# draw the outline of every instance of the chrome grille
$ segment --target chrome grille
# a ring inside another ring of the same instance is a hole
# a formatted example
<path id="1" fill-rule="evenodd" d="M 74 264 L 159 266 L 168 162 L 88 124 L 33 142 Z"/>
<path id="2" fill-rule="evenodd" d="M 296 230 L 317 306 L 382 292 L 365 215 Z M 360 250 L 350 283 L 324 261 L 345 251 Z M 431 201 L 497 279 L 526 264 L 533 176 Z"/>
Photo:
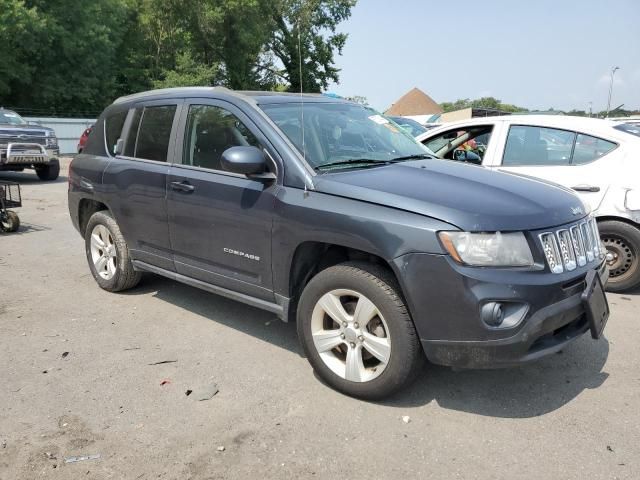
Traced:
<path id="1" fill-rule="evenodd" d="M 585 248 L 583 238 L 580 229 L 579 225 L 573 225 L 570 229 L 573 247 L 575 254 L 578 267 L 579 266 L 583 266 L 587 264 Z"/>
<path id="2" fill-rule="evenodd" d="M 595 218 L 590 218 L 579 223 L 552 231 L 546 232 L 539 235 L 542 248 L 549 268 L 554 273 L 560 273 L 573 270 L 597 259 L 602 259 L 604 254 L 599 237 L 598 227 Z"/>

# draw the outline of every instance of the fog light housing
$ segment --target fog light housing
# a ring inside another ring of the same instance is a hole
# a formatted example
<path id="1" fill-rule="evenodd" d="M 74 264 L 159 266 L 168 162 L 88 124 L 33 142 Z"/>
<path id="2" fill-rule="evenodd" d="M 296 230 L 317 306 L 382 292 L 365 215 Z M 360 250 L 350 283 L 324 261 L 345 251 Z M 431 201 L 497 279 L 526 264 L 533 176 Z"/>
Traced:
<path id="1" fill-rule="evenodd" d="M 491 328 L 512 328 L 519 324 L 524 318 L 529 308 L 528 304 L 517 302 L 506 301 L 502 302 L 498 301 L 490 301 L 482 304 L 480 311 L 480 317 L 484 324 Z"/>

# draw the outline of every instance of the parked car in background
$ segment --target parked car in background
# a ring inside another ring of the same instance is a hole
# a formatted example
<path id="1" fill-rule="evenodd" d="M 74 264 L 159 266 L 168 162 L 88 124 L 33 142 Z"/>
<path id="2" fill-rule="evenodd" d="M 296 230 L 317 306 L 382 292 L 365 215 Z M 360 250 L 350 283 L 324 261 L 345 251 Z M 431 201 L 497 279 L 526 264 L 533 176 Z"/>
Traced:
<path id="1" fill-rule="evenodd" d="M 385 116 L 388 118 L 411 134 L 412 136 L 417 137 L 422 134 L 429 130 L 415 120 L 400 116 Z"/>
<path id="2" fill-rule="evenodd" d="M 82 153 L 83 150 L 89 136 L 93 129 L 94 125 L 90 125 L 89 127 L 85 129 L 80 138 L 78 142 L 77 149 L 77 153 Z"/>
<path id="3" fill-rule="evenodd" d="M 0 108 L 0 171 L 22 171 L 26 168 L 35 170 L 41 180 L 54 180 L 58 178 L 59 172 L 59 150 L 57 138 L 53 129 L 28 122 L 15 112 L 7 109 Z"/>
<path id="4" fill-rule="evenodd" d="M 418 140 L 431 149 L 439 158 L 479 164 L 497 170 L 544 179 L 574 189 L 597 217 L 602 240 L 606 248 L 610 274 L 609 291 L 623 291 L 640 286 L 640 133 L 637 125 L 598 119 L 564 116 L 513 115 L 509 116 L 479 118 L 447 124 L 421 135 Z M 482 149 L 464 148 L 474 141 L 478 145 L 485 145 Z"/>
<path id="5" fill-rule="evenodd" d="M 285 321 L 294 320 L 307 358 L 321 379 L 348 395 L 371 399 L 385 397 L 410 382 L 419 372 L 424 356 L 436 364 L 470 368 L 518 365 L 558 351 L 588 331 L 599 339 L 609 314 L 602 286 L 608 275 L 595 221 L 572 191 L 533 180 L 433 158 L 428 150 L 402 129 L 371 108 L 328 96 L 236 91 L 211 87 L 168 89 L 142 93 L 117 99 L 99 118 L 83 152 L 72 160 L 69 173 L 68 207 L 73 224 L 84 238 L 87 264 L 98 286 L 110 292 L 135 287 L 145 270 L 273 312 Z M 568 232 L 580 243 L 574 250 Z M 553 249 L 558 234 L 563 249 Z"/>

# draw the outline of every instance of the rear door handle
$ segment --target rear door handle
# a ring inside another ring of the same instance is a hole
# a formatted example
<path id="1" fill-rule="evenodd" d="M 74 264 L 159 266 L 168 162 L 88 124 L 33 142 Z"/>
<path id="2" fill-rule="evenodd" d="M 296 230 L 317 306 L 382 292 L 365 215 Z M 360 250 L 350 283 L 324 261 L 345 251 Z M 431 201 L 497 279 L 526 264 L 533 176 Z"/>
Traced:
<path id="1" fill-rule="evenodd" d="M 179 182 L 175 181 L 177 182 L 172 182 L 170 183 L 170 187 L 174 190 L 189 193 L 193 192 L 195 189 L 195 187 L 187 182 L 188 181 Z"/>
<path id="2" fill-rule="evenodd" d="M 578 185 L 580 186 L 576 186 L 572 187 L 573 190 L 581 192 L 590 192 L 594 193 L 600 191 L 600 187 L 596 186 L 584 185 Z"/>

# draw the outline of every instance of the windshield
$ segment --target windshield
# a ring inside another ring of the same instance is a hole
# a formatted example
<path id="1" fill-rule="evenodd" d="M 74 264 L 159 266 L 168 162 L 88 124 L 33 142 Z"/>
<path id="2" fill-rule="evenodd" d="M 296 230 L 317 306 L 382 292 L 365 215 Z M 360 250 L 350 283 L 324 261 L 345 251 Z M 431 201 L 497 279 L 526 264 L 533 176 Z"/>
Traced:
<path id="1" fill-rule="evenodd" d="M 640 137 L 640 123 L 623 123 L 621 124 L 614 127 L 614 128 L 636 136 Z"/>
<path id="2" fill-rule="evenodd" d="M 412 136 L 416 137 L 423 133 L 427 131 L 427 129 L 421 125 L 421 124 L 414 120 L 402 117 L 392 116 L 387 117 L 403 128 L 405 128 Z"/>
<path id="3" fill-rule="evenodd" d="M 402 157 L 427 155 L 431 153 L 427 148 L 415 141 L 413 137 L 372 109 L 364 106 L 346 103 L 304 103 L 303 109 L 301 103 L 285 103 L 260 106 L 304 156 L 313 169 L 332 164 L 342 163 L 342 168 L 355 166 L 359 161 L 367 161 L 369 165 L 386 162 Z M 304 117 L 304 131 L 302 127 Z"/>
<path id="4" fill-rule="evenodd" d="M 6 124 L 19 126 L 22 125 L 27 125 L 27 121 L 26 121 L 16 113 L 10 110 L 0 109 L 0 124 Z"/>

